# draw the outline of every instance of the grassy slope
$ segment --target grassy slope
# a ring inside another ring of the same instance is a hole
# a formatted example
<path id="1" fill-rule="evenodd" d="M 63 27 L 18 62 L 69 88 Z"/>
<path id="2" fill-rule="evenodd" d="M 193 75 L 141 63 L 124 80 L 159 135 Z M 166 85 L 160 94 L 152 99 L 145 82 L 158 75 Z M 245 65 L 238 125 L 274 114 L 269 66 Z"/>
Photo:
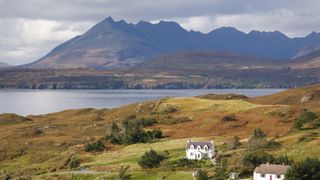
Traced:
<path id="1" fill-rule="evenodd" d="M 317 85 L 310 86 L 294 89 L 292 89 L 278 93 L 266 96 L 258 97 L 251 99 L 251 102 L 259 104 L 279 104 L 294 105 L 301 106 L 314 109 L 319 109 L 320 107 L 320 84 L 315 84 Z M 301 102 L 301 101 L 304 96 L 312 96 L 312 97 L 309 101 Z"/>
<path id="2" fill-rule="evenodd" d="M 244 142 L 250 137 L 254 128 L 259 127 L 268 134 L 268 138 L 273 138 L 282 143 L 282 147 L 268 152 L 278 155 L 287 154 L 296 161 L 307 156 L 320 157 L 319 150 L 319 138 L 317 137 L 308 142 L 298 142 L 297 138 L 310 134 L 312 130 L 299 131 L 287 133 L 291 129 L 292 120 L 300 107 L 285 105 L 260 105 L 251 102 L 263 101 L 257 98 L 250 102 L 243 100 L 222 100 L 191 98 L 170 98 L 154 101 L 140 103 L 109 110 L 105 109 L 98 110 L 90 109 L 73 110 L 41 116 L 28 116 L 33 121 L 25 121 L 0 127 L 0 153 L 6 158 L 0 162 L 0 170 L 11 170 L 23 172 L 27 174 L 31 174 L 48 172 L 62 165 L 66 157 L 75 154 L 80 158 L 82 166 L 86 166 L 93 170 L 100 171 L 118 171 L 121 165 L 130 165 L 135 179 L 139 179 L 147 174 L 137 165 L 138 158 L 146 151 L 152 148 L 160 152 L 167 150 L 170 154 L 168 162 L 184 157 L 184 148 L 187 138 L 214 140 L 221 152 L 231 155 L 229 162 L 231 166 L 237 163 L 246 152 L 247 148 L 243 147 L 235 151 L 231 151 L 225 148 L 225 144 L 235 135 L 239 135 Z M 82 146 L 85 142 L 103 137 L 112 121 L 118 122 L 135 113 L 139 117 L 148 117 L 157 119 L 160 123 L 150 128 L 161 128 L 166 138 L 158 142 L 125 146 L 114 146 L 108 145 L 108 150 L 102 153 L 94 154 L 82 152 Z M 159 169 L 147 178 L 156 178 L 162 176 L 173 179 L 178 177 L 191 178 L 190 173 L 194 169 L 188 169 L 181 172 L 175 172 Z M 238 120 L 234 122 L 224 122 L 220 119 L 227 114 L 235 114 Z M 178 111 L 169 113 L 165 110 L 173 107 Z M 107 177 L 115 177 L 117 173 L 110 173 Z M 43 132 L 39 134 L 35 133 L 39 128 Z M 187 121 L 180 121 L 180 119 L 187 119 Z"/>

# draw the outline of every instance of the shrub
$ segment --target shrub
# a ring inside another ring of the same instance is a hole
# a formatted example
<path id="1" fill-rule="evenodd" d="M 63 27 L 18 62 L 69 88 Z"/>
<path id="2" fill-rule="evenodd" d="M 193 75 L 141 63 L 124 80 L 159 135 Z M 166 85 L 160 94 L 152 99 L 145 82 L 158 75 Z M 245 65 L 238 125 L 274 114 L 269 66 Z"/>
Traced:
<path id="1" fill-rule="evenodd" d="M 236 114 L 229 114 L 227 115 L 226 115 L 222 117 L 222 121 L 237 121 L 238 120 L 236 116 L 234 115 Z"/>
<path id="2" fill-rule="evenodd" d="M 163 155 L 159 155 L 157 152 L 152 149 L 149 151 L 145 152 L 143 156 L 140 159 L 138 163 L 142 168 L 156 168 L 160 166 L 161 161 L 163 161 L 165 157 Z"/>
<path id="3" fill-rule="evenodd" d="M 128 173 L 128 169 L 131 167 L 129 166 L 121 166 L 118 176 L 118 179 L 121 180 L 127 180 L 131 179 L 131 176 L 133 175 L 129 174 Z"/>
<path id="4" fill-rule="evenodd" d="M 319 180 L 320 178 L 320 160 L 308 158 L 303 161 L 298 163 L 293 164 L 286 174 L 285 177 L 286 180 Z"/>
<path id="5" fill-rule="evenodd" d="M 235 149 L 241 145 L 240 138 L 238 136 L 234 136 L 231 142 L 230 141 L 229 149 L 235 150 L 233 149 Z"/>
<path id="6" fill-rule="evenodd" d="M 85 151 L 88 152 L 92 152 L 103 151 L 104 147 L 104 146 L 101 140 L 98 140 L 98 141 L 91 143 L 86 143 L 85 147 L 84 148 Z"/>
<path id="7" fill-rule="evenodd" d="M 35 135 L 39 135 L 43 133 L 44 132 L 40 129 L 35 129 L 37 130 L 34 130 L 33 134 Z"/>
<path id="8" fill-rule="evenodd" d="M 173 106 L 169 106 L 163 111 L 166 113 L 172 113 L 177 112 L 177 108 Z"/>
<path id="9" fill-rule="evenodd" d="M 318 119 L 317 121 L 316 119 L 319 117 L 313 112 L 309 111 L 305 110 L 306 111 L 302 111 L 298 117 L 294 120 L 293 127 L 297 129 L 301 129 L 304 125 L 308 123 L 313 124 L 313 122 L 315 119 L 316 121 L 315 123 L 317 124 Z"/>
<path id="10" fill-rule="evenodd" d="M 77 158 L 73 157 L 70 161 L 69 163 L 69 167 L 70 169 L 74 169 L 80 166 L 80 160 Z"/>
<path id="11" fill-rule="evenodd" d="M 149 119 L 144 118 L 140 118 L 136 120 L 136 123 L 142 126 L 143 127 L 148 127 L 153 125 L 157 123 L 158 123 L 155 119 L 151 119 L 147 118 Z"/>
<path id="12" fill-rule="evenodd" d="M 204 170 L 198 170 L 196 175 L 196 179 L 199 180 L 209 180 L 208 173 Z"/>
<path id="13" fill-rule="evenodd" d="M 111 133 L 110 134 L 106 136 L 106 140 L 107 140 L 113 144 L 121 144 L 122 142 L 121 143 L 122 139 L 121 130 L 115 122 L 113 122 L 110 129 Z"/>
<path id="14" fill-rule="evenodd" d="M 292 164 L 292 160 L 290 160 L 287 156 L 283 156 L 275 157 L 269 154 L 262 151 L 258 151 L 252 153 L 246 154 L 242 161 L 243 164 L 248 170 L 253 171 L 253 169 L 257 166 L 261 164 L 269 163 L 280 164 L 284 164 L 288 165 Z"/>
<path id="15" fill-rule="evenodd" d="M 155 139 L 159 139 L 163 137 L 162 135 L 162 131 L 159 129 L 154 129 L 152 132 L 152 137 Z"/>
<path id="16" fill-rule="evenodd" d="M 215 180 L 223 180 L 227 179 L 227 159 L 223 158 L 219 161 L 218 162 L 215 167 Z"/>
<path id="17" fill-rule="evenodd" d="M 255 128 L 257 129 L 254 129 L 253 136 L 252 138 L 257 139 L 265 139 L 266 138 L 266 134 L 259 128 Z"/>
<path id="18" fill-rule="evenodd" d="M 262 151 L 257 151 L 259 152 L 255 152 L 247 154 L 246 154 L 243 160 L 243 164 L 244 166 L 248 166 L 255 167 L 261 164 L 269 162 L 273 162 L 274 161 L 274 157 L 273 156 Z"/>
<path id="19" fill-rule="evenodd" d="M 142 119 L 134 121 L 124 120 L 122 123 L 123 127 L 123 131 L 114 123 L 112 124 L 111 129 L 111 133 L 108 135 L 106 135 L 106 140 L 107 140 L 113 144 L 121 144 L 125 143 L 126 144 L 145 143 L 158 138 L 162 138 L 162 132 L 160 129 L 156 129 L 152 131 L 145 132 L 143 128 L 144 126 L 148 126 L 157 122 L 153 120 L 150 120 Z"/>

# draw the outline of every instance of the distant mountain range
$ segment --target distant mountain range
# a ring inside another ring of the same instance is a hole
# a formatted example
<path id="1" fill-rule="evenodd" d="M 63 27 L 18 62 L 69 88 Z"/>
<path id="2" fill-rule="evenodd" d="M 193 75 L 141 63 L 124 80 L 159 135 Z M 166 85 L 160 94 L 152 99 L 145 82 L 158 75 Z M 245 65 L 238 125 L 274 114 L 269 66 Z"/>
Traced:
<path id="1" fill-rule="evenodd" d="M 206 34 L 194 31 L 187 31 L 178 24 L 174 22 L 169 22 L 161 21 L 155 25 L 145 21 L 134 24 L 128 23 L 124 21 L 114 21 L 110 16 L 94 26 L 85 33 L 70 40 L 54 48 L 49 54 L 37 61 L 24 66 L 30 68 L 48 69 L 85 68 L 103 69 L 118 68 L 125 68 L 132 67 L 145 61 L 153 59 L 161 55 L 171 53 L 182 51 L 220 51 L 237 53 L 245 55 L 249 58 L 253 56 L 258 57 L 280 61 L 287 61 L 310 53 L 310 49 L 312 50 L 320 46 L 320 33 L 313 32 L 305 37 L 295 38 L 290 38 L 278 31 L 272 32 L 265 32 L 253 31 L 245 33 L 231 27 L 223 27 Z"/>
<path id="2" fill-rule="evenodd" d="M 6 63 L 0 62 L 0 68 L 6 68 L 11 66 Z"/>

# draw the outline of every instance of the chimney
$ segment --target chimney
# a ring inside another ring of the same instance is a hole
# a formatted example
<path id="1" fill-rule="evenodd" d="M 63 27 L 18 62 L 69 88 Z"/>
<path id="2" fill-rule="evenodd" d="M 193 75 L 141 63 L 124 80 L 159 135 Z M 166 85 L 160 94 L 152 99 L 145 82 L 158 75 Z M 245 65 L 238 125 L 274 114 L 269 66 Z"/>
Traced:
<path id="1" fill-rule="evenodd" d="M 190 143 L 191 143 L 191 140 L 189 138 L 187 142 Z"/>

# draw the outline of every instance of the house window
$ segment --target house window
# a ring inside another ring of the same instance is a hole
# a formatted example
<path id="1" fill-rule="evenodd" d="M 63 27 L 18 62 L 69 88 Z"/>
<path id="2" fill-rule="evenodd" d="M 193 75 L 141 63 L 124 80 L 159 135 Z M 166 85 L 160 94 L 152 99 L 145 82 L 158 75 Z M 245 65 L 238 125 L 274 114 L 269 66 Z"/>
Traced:
<path id="1" fill-rule="evenodd" d="M 265 178 L 265 174 L 261 174 L 261 177 L 264 178 Z"/>
<path id="2" fill-rule="evenodd" d="M 197 149 L 200 150 L 201 148 L 202 147 L 198 146 Z"/>
<path id="3" fill-rule="evenodd" d="M 281 175 L 277 175 L 277 178 L 280 179 L 281 177 Z"/>
<path id="4" fill-rule="evenodd" d="M 207 152 L 208 148 L 207 145 L 206 147 L 205 145 L 204 150 L 206 150 Z"/>
<path id="5" fill-rule="evenodd" d="M 190 153 L 190 156 L 194 156 L 194 153 Z"/>
<path id="6" fill-rule="evenodd" d="M 190 149 L 194 149 L 194 146 L 192 145 L 191 144 Z"/>

